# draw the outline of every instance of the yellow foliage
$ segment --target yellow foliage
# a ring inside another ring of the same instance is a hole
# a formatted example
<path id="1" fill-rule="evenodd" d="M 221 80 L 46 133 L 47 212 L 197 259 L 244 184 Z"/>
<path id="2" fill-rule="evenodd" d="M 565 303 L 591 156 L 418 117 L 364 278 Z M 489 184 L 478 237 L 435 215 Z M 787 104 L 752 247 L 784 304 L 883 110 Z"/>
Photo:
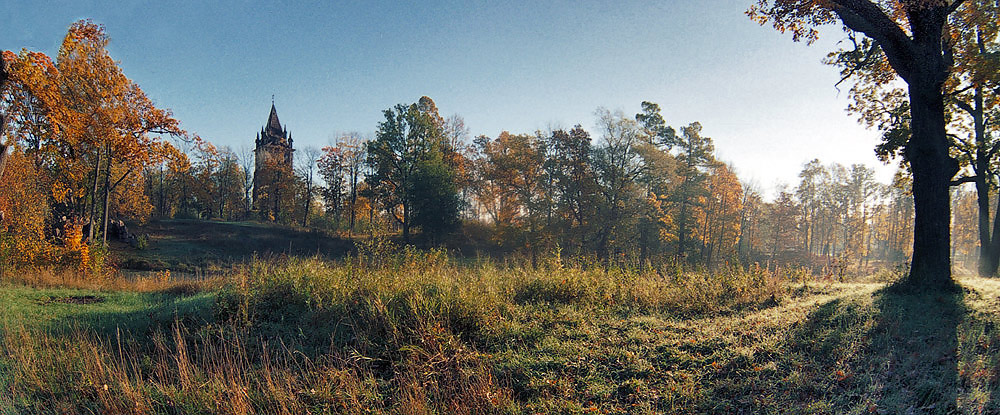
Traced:
<path id="1" fill-rule="evenodd" d="M 0 222 L 0 254 L 9 253 L 8 258 L 22 264 L 47 260 L 51 254 L 51 250 L 44 238 L 44 222 L 48 213 L 43 183 L 39 182 L 35 166 L 16 146 L 9 155 L 3 174 L 0 178 L 0 211 L 2 215 Z M 5 258 L 0 257 L 0 262 Z"/>
<path id="2" fill-rule="evenodd" d="M 76 262 L 81 270 L 85 270 L 89 267 L 90 257 L 88 245 L 83 242 L 82 224 L 75 222 L 66 223 L 63 243 L 66 249 L 64 256 L 64 261 L 72 263 Z"/>

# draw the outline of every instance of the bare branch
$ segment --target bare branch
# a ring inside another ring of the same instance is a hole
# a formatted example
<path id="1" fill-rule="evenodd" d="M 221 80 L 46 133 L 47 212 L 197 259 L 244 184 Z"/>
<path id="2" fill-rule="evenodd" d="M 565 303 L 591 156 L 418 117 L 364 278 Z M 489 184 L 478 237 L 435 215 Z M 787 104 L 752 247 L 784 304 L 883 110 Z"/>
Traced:
<path id="1" fill-rule="evenodd" d="M 950 182 L 950 186 L 957 186 L 962 184 L 967 183 L 973 182 L 978 179 L 978 176 L 966 176 L 953 180 Z"/>

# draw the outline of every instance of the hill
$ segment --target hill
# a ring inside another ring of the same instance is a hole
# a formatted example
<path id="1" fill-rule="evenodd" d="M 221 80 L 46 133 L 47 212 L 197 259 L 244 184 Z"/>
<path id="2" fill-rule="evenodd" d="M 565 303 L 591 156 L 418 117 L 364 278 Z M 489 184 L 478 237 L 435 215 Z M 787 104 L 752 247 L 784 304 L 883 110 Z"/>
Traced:
<path id="1" fill-rule="evenodd" d="M 160 219 L 129 228 L 130 232 L 144 241 L 136 245 L 113 240 L 111 249 L 120 269 L 135 271 L 157 271 L 164 270 L 193 274 L 209 274 L 221 272 L 232 264 L 243 262 L 255 256 L 265 258 L 280 256 L 338 258 L 343 256 L 353 248 L 353 242 L 318 230 L 255 222 L 231 222 L 198 220 Z"/>

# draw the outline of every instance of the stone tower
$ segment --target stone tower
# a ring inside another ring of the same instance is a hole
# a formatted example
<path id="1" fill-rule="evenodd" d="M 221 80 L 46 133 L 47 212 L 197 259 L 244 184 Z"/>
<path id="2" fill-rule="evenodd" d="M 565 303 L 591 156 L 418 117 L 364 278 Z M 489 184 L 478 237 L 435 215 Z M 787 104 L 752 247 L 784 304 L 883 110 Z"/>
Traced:
<path id="1" fill-rule="evenodd" d="M 253 193 L 254 206 L 261 210 L 272 209 L 277 213 L 281 196 L 282 184 L 290 180 L 292 176 L 293 158 L 293 141 L 290 133 L 280 124 L 273 101 L 266 124 L 257 135 L 255 142 L 255 167 Z M 265 207 L 259 203 L 262 196 L 268 199 L 273 199 L 273 203 L 267 203 Z"/>

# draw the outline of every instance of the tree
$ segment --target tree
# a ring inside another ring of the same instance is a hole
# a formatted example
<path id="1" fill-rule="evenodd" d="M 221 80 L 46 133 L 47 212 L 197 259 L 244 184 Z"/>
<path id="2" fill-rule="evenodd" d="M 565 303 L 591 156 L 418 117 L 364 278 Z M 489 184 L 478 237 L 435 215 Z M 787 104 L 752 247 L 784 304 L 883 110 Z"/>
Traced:
<path id="1" fill-rule="evenodd" d="M 764 230 L 768 251 L 768 267 L 776 267 L 780 261 L 779 254 L 792 250 L 796 245 L 796 217 L 799 209 L 794 200 L 793 195 L 781 188 L 775 201 L 766 205 L 765 210 Z"/>
<path id="2" fill-rule="evenodd" d="M 413 209 L 412 221 L 414 226 L 419 227 L 421 234 L 432 242 L 437 242 L 439 236 L 449 234 L 455 231 L 460 225 L 459 216 L 462 206 L 455 180 L 454 170 L 438 153 L 419 161 L 414 176 L 410 192 Z"/>
<path id="3" fill-rule="evenodd" d="M 365 145 L 366 141 L 362 138 L 360 133 L 354 132 L 345 135 L 338 140 L 336 148 L 339 150 L 343 167 L 346 173 L 347 183 L 349 186 L 347 198 L 347 207 L 349 215 L 349 234 L 354 232 L 355 228 L 358 209 L 359 190 L 361 171 L 365 158 Z"/>
<path id="4" fill-rule="evenodd" d="M 473 163 L 476 180 L 472 181 L 477 202 L 486 211 L 494 225 L 496 237 L 501 244 L 522 242 L 516 234 L 523 230 L 524 222 L 530 221 L 542 167 L 540 150 L 538 140 L 534 136 L 523 134 L 516 135 L 503 131 L 494 140 L 484 136 L 477 137 L 474 141 L 476 157 Z"/>
<path id="5" fill-rule="evenodd" d="M 810 255 L 814 253 L 821 212 L 822 186 L 829 181 L 829 173 L 817 158 L 804 165 L 802 170 L 799 174 L 801 181 L 795 192 L 796 196 L 803 211 L 802 241 L 805 252 Z"/>
<path id="6" fill-rule="evenodd" d="M 416 103 L 408 105 L 400 104 L 383 112 L 385 120 L 379 124 L 375 139 L 367 144 L 368 163 L 372 170 L 367 180 L 390 216 L 402 227 L 404 241 L 409 242 L 411 228 L 414 224 L 413 219 L 416 198 L 423 188 L 416 188 L 418 175 L 423 174 L 427 179 L 444 180 L 438 162 L 445 162 L 448 149 L 445 142 L 442 120 L 433 101 L 427 97 L 423 97 Z M 421 192 L 420 197 L 446 197 L 439 202 L 446 204 L 451 202 L 445 195 L 435 192 Z M 420 215 L 427 215 L 434 205 L 431 199 L 421 199 L 420 204 L 425 211 Z M 442 213 L 450 214 L 449 210 Z M 419 170 L 426 167 L 426 171 Z"/>
<path id="7" fill-rule="evenodd" d="M 597 236 L 597 255 L 602 258 L 608 259 L 610 245 L 615 242 L 622 243 L 632 231 L 628 222 L 636 218 L 638 209 L 643 202 L 643 195 L 638 192 L 637 181 L 646 169 L 639 151 L 641 135 L 637 122 L 627 117 L 620 110 L 614 113 L 602 108 L 597 110 L 598 123 L 602 136 L 601 145 L 594 153 L 594 165 L 598 187 L 603 199 L 601 216 L 603 220 Z"/>
<path id="8" fill-rule="evenodd" d="M 1000 130 L 1000 123 L 993 121 L 1000 112 L 1000 42 L 998 38 L 1000 13 L 1000 5 L 993 1 L 975 0 L 958 9 L 951 24 L 955 33 L 955 66 L 953 75 L 945 85 L 948 95 L 948 103 L 955 107 L 950 125 L 955 132 L 952 144 L 959 149 L 959 161 L 971 169 L 971 173 L 955 181 L 957 185 L 969 180 L 975 183 L 978 211 L 979 262 L 977 268 L 980 275 L 987 276 L 996 274 L 1000 262 L 1000 210 L 993 220 L 992 231 L 990 227 L 990 191 L 997 189 L 995 163 L 1000 147 L 995 132 Z"/>
<path id="9" fill-rule="evenodd" d="M 317 166 L 317 162 L 320 157 L 320 151 L 313 147 L 307 147 L 303 149 L 303 155 L 299 160 L 300 165 L 298 166 L 299 174 L 302 178 L 304 183 L 303 211 L 302 226 L 304 227 L 308 225 L 308 219 L 314 197 L 313 196 L 313 173 Z"/>
<path id="10" fill-rule="evenodd" d="M 4 114 L 0 112 L 0 176 L 2 176 L 5 164 L 8 156 L 7 152 L 8 146 L 3 138 L 3 131 L 6 124 Z M 0 54 L 0 91 L 3 91 L 7 83 L 8 75 L 6 69 L 6 65 L 3 54 Z"/>
<path id="11" fill-rule="evenodd" d="M 952 285 L 950 262 L 950 217 L 949 184 L 959 169 L 957 161 L 950 156 L 945 127 L 945 106 L 942 88 L 950 73 L 954 55 L 949 30 L 946 26 L 949 16 L 960 7 L 964 0 L 902 0 L 886 4 L 865 0 L 759 0 L 747 13 L 761 24 L 771 23 L 779 31 L 792 31 L 794 40 L 813 40 L 819 35 L 814 26 L 840 22 L 850 31 L 862 33 L 878 44 L 888 64 L 908 85 L 911 135 L 903 149 L 913 173 L 913 193 L 915 209 L 913 256 L 908 282 L 917 287 L 940 287 Z"/>
<path id="12" fill-rule="evenodd" d="M 674 143 L 678 151 L 677 158 L 678 175 L 681 181 L 676 190 L 669 198 L 677 208 L 676 220 L 678 231 L 678 240 L 677 253 L 678 257 L 684 257 L 686 253 L 687 241 L 693 233 L 694 222 L 692 218 L 692 213 L 701 198 L 705 195 L 707 187 L 705 183 L 709 176 L 706 171 L 716 163 L 713 155 L 714 147 L 710 138 L 701 136 L 702 125 L 696 122 L 681 128 L 681 134 Z"/>
<path id="13" fill-rule="evenodd" d="M 317 162 L 319 173 L 326 185 L 322 190 L 322 194 L 326 210 L 328 215 L 332 215 L 335 221 L 339 222 L 344 203 L 345 171 L 346 169 L 345 154 L 339 142 L 337 146 L 326 146 L 321 149 L 322 153 Z"/>
<path id="14" fill-rule="evenodd" d="M 702 256 L 706 266 L 712 266 L 714 259 L 736 258 L 736 247 L 740 237 L 742 204 L 744 193 L 742 185 L 730 166 L 720 163 L 712 169 L 708 184 L 708 194 L 705 198 L 699 213 L 701 218 Z"/>
<path id="15" fill-rule="evenodd" d="M 995 122 L 990 122 L 990 112 L 996 112 L 1000 102 L 1000 91 L 997 86 L 1000 81 L 1000 39 L 997 35 L 1000 18 L 1000 6 L 993 0 L 968 0 L 949 16 L 950 43 L 954 45 L 954 68 L 943 88 L 945 98 L 948 134 L 953 153 L 963 168 L 962 176 L 952 181 L 953 186 L 968 182 L 975 183 L 978 208 L 979 262 L 978 270 L 981 275 L 992 275 L 1000 262 L 1000 242 L 992 243 L 1000 237 L 1000 226 L 990 226 L 990 192 L 997 188 L 993 165 L 1000 149 L 993 134 L 998 128 Z M 850 91 L 853 102 L 849 107 L 850 111 L 859 115 L 862 122 L 870 127 L 878 127 L 883 133 L 883 141 L 875 149 L 884 162 L 899 155 L 902 167 L 909 168 L 904 155 L 900 153 L 910 135 L 910 117 L 906 91 L 899 87 L 898 79 L 878 45 L 868 38 L 859 39 L 853 34 L 849 34 L 851 49 L 843 49 L 831 54 L 827 62 L 840 67 L 843 78 L 856 80 Z"/>
<path id="16" fill-rule="evenodd" d="M 551 183 L 550 188 L 555 195 L 554 203 L 555 217 L 548 220 L 553 226 L 557 220 L 564 225 L 561 233 L 565 239 L 564 247 L 573 247 L 581 253 L 590 241 L 588 237 L 596 215 L 599 197 L 592 159 L 591 135 L 578 125 L 568 131 L 556 130 L 546 137 L 543 143 L 547 157 L 544 167 Z"/>
<path id="17" fill-rule="evenodd" d="M 90 224 L 88 235 L 93 236 L 100 223 L 105 238 L 113 198 L 121 202 L 132 201 L 134 205 L 117 205 L 118 212 L 146 212 L 147 199 L 130 187 L 141 186 L 141 180 L 131 180 L 145 167 L 177 154 L 172 146 L 161 138 L 165 135 L 187 137 L 169 111 L 157 108 L 139 87 L 125 76 L 106 50 L 109 40 L 103 27 L 87 21 L 78 21 L 72 25 L 63 41 L 55 62 L 42 53 L 23 51 L 18 55 L 4 51 L 4 61 L 9 62 L 11 86 L 5 88 L 4 102 L 7 109 L 16 113 L 14 129 L 27 134 L 26 150 L 44 174 L 42 178 L 49 189 L 53 206 L 59 215 L 74 219 L 88 217 L 83 221 Z M 119 190 L 139 197 L 119 197 Z"/>

